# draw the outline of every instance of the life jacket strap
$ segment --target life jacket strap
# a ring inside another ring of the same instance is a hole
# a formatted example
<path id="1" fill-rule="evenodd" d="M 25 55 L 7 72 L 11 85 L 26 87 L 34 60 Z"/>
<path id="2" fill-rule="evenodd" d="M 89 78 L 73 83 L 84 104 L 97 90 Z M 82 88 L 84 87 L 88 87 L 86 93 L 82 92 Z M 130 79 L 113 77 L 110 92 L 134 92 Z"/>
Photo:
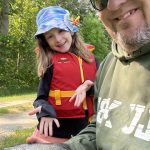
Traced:
<path id="1" fill-rule="evenodd" d="M 68 91 L 54 90 L 50 90 L 49 95 L 50 96 L 55 98 L 55 104 L 57 105 L 61 105 L 61 98 L 70 97 L 72 97 L 75 93 L 75 91 Z"/>
<path id="2" fill-rule="evenodd" d="M 84 76 L 82 64 L 82 60 L 79 56 L 78 58 L 80 70 L 81 79 L 82 83 L 85 81 Z M 87 107 L 86 98 L 83 102 L 83 107 L 85 110 L 89 109 Z"/>

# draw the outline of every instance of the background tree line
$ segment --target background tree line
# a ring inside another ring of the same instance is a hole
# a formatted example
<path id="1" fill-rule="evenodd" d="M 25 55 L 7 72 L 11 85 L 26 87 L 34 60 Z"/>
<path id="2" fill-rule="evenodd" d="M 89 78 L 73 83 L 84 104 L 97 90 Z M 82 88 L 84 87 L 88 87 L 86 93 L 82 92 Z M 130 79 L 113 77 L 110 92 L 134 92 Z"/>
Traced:
<path id="1" fill-rule="evenodd" d="M 36 72 L 36 56 L 34 50 L 36 46 L 34 36 L 35 31 L 36 33 L 36 27 L 35 18 L 37 13 L 41 8 L 46 7 L 52 5 L 59 5 L 69 10 L 74 18 L 75 17 L 80 16 L 80 24 L 79 26 L 80 32 L 85 42 L 95 45 L 96 49 L 94 51 L 95 55 L 101 60 L 105 57 L 108 52 L 110 48 L 110 40 L 107 35 L 102 25 L 98 20 L 96 15 L 90 4 L 86 2 L 86 0 L 79 1 L 75 0 L 43 0 L 45 1 L 37 0 L 1 0 L 0 3 L 0 95 L 6 95 L 32 91 L 36 91 L 38 83 L 38 78 Z"/>

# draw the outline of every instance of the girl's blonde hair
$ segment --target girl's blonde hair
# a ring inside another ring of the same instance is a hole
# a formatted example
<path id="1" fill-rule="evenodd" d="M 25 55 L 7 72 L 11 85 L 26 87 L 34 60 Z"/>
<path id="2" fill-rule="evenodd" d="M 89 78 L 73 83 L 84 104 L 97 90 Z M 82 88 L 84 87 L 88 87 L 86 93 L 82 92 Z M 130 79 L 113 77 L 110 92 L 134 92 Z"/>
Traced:
<path id="1" fill-rule="evenodd" d="M 52 65 L 51 63 L 51 59 L 54 53 L 56 53 L 55 51 L 50 48 L 43 34 L 39 35 L 37 35 L 37 42 L 38 46 L 35 50 L 37 54 L 37 72 L 39 77 L 42 77 L 48 68 Z M 69 51 L 80 57 L 87 62 L 90 63 L 93 61 L 91 58 L 92 53 L 85 47 L 85 44 L 78 33 L 77 32 L 72 35 L 72 44 L 70 49 L 72 49 Z"/>

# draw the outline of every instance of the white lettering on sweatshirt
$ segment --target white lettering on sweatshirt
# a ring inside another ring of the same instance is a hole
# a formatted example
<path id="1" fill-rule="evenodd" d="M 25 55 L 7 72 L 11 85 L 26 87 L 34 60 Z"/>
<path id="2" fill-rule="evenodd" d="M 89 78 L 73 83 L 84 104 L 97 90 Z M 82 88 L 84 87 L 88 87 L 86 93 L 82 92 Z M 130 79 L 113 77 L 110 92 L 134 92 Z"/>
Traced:
<path id="1" fill-rule="evenodd" d="M 136 137 L 142 139 L 146 141 L 150 141 L 150 117 L 149 118 L 149 120 L 145 120 L 145 123 L 148 124 L 144 126 L 144 125 L 140 123 L 140 120 L 142 120 L 142 115 L 146 110 L 145 106 L 135 104 L 131 104 L 129 105 L 130 109 L 130 114 L 133 113 L 134 113 L 133 117 L 130 122 L 128 122 L 121 127 L 121 130 L 123 134 L 132 134 Z M 114 110 L 120 106 L 124 104 L 123 103 L 119 101 L 115 100 L 111 100 L 110 98 L 106 99 L 103 99 L 99 97 L 98 102 L 98 106 L 97 121 L 100 125 L 102 122 L 104 123 L 106 127 L 111 128 L 113 129 L 113 125 L 111 121 L 110 121 L 111 117 L 112 116 L 109 116 L 109 112 L 114 109 Z M 150 116 L 150 108 L 149 110 L 149 116 Z"/>

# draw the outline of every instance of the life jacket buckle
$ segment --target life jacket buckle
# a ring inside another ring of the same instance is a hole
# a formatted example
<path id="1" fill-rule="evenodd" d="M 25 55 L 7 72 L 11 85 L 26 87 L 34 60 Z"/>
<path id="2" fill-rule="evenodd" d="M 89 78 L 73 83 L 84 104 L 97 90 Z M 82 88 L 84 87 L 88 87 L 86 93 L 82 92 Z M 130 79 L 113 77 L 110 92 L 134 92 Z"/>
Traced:
<path id="1" fill-rule="evenodd" d="M 59 90 L 55 90 L 54 94 L 55 96 L 55 104 L 57 105 L 61 105 L 61 91 Z"/>

